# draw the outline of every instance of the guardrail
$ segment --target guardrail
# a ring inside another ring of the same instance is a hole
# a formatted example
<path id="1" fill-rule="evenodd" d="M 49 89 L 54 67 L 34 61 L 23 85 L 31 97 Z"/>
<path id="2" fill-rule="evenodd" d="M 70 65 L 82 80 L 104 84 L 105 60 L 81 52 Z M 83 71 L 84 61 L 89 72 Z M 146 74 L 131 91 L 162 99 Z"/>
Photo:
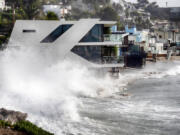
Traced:
<path id="1" fill-rule="evenodd" d="M 117 64 L 124 63 L 124 57 L 120 56 L 103 56 L 102 59 L 102 63 L 105 64 Z"/>
<path id="2" fill-rule="evenodd" d="M 104 34 L 104 41 L 118 42 L 122 42 L 123 40 L 123 38 L 121 34 Z"/>

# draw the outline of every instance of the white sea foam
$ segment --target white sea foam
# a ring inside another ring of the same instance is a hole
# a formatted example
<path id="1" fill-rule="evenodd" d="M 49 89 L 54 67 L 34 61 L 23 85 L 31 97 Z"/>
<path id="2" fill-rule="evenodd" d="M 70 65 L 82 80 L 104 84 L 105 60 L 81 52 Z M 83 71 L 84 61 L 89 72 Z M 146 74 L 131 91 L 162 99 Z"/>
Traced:
<path id="1" fill-rule="evenodd" d="M 120 91 L 122 87 L 126 86 L 128 82 L 135 81 L 138 79 L 149 78 L 159 78 L 163 77 L 167 75 L 176 75 L 180 73 L 180 69 L 179 62 L 163 63 L 159 63 L 152 65 L 147 66 L 145 69 L 139 70 L 135 70 L 124 73 L 120 73 L 120 77 L 116 80 L 112 80 L 109 76 L 102 78 L 98 78 L 93 75 L 93 72 L 90 72 L 85 66 L 79 65 L 70 61 L 60 61 L 55 57 L 51 57 L 51 54 L 43 53 L 41 49 L 27 48 L 23 48 L 18 50 L 6 50 L 0 53 L 0 91 L 1 95 L 0 102 L 0 107 L 4 107 L 8 109 L 12 109 L 21 111 L 29 114 L 29 120 L 50 131 L 60 135 L 64 132 L 69 132 L 78 133 L 78 129 L 74 125 L 79 122 L 81 122 L 81 118 L 78 112 L 78 107 L 82 105 L 81 101 L 78 96 L 93 97 L 107 97 L 112 95 L 112 94 Z"/>
<path id="2" fill-rule="evenodd" d="M 75 128 L 71 127 L 71 123 L 75 123 L 81 121 L 78 111 L 78 106 L 82 105 L 78 97 L 80 96 L 95 97 L 103 97 L 111 95 L 114 92 L 119 90 L 118 85 L 121 85 L 115 82 L 109 77 L 101 78 L 97 78 L 85 67 L 69 61 L 58 61 L 58 58 L 52 58 L 48 55 L 38 50 L 31 48 L 23 48 L 19 50 L 6 50 L 0 53 L 0 90 L 1 94 L 0 103 L 0 107 L 4 107 L 10 109 L 18 110 L 29 114 L 29 119 L 47 130 L 51 131 L 59 135 L 64 131 L 67 132 L 76 132 Z"/>
<path id="3" fill-rule="evenodd" d="M 160 79 L 167 76 L 175 76 L 179 74 L 180 74 L 180 62 L 178 61 L 165 61 L 167 62 L 163 62 L 151 63 L 147 64 L 145 68 L 141 69 L 129 69 L 124 73 L 120 73 L 120 77 L 119 79 L 121 82 L 124 81 L 124 84 L 127 83 L 135 81 L 139 79 L 148 79 L 153 78 Z"/>

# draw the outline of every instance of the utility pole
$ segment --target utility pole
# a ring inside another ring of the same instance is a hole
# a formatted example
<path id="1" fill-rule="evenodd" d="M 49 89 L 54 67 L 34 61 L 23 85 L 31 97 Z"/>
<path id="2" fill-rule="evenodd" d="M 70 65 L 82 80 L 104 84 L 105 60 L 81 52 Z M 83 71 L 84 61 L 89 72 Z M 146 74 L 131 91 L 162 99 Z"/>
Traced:
<path id="1" fill-rule="evenodd" d="M 13 25 L 15 22 L 15 6 L 13 2 L 12 7 L 12 13 L 13 21 Z"/>
<path id="2" fill-rule="evenodd" d="M 168 2 L 166 2 L 166 7 L 168 7 Z"/>

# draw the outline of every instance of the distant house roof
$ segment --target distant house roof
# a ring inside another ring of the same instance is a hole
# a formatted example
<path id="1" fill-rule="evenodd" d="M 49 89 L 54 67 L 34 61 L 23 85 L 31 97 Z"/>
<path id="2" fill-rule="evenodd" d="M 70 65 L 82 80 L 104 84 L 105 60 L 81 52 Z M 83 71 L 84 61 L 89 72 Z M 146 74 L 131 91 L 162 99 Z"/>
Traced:
<path id="1" fill-rule="evenodd" d="M 180 12 L 180 7 L 172 7 L 174 8 L 170 8 L 170 12 L 172 13 L 176 13 Z"/>

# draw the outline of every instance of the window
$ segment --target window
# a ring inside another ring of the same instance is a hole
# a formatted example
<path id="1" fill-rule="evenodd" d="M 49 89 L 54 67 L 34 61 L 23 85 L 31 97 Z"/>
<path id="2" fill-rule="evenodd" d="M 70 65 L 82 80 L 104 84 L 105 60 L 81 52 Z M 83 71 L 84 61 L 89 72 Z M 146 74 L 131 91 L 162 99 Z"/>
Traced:
<path id="1" fill-rule="evenodd" d="M 79 41 L 82 42 L 102 42 L 103 40 L 103 28 L 104 26 L 100 24 L 96 24 L 84 37 Z"/>
<path id="2" fill-rule="evenodd" d="M 122 55 L 120 58 L 118 52 L 120 48 L 112 46 L 75 46 L 71 51 L 76 54 L 91 62 L 100 64 L 101 63 L 105 64 L 106 63 L 112 64 L 113 63 L 119 63 L 123 62 L 123 60 Z M 122 50 L 121 52 L 122 54 L 124 50 Z"/>
<path id="3" fill-rule="evenodd" d="M 71 51 L 76 54 L 90 61 L 95 62 L 99 62 L 101 59 L 101 48 L 103 47 L 99 46 L 75 46 Z"/>
<path id="4" fill-rule="evenodd" d="M 61 25 L 58 27 L 45 38 L 40 42 L 43 43 L 52 43 L 53 42 L 58 38 L 64 33 L 71 27 L 72 27 L 72 24 L 68 24 L 66 25 Z"/>
<path id="5" fill-rule="evenodd" d="M 24 29 L 23 28 L 23 33 L 32 33 L 36 32 L 36 30 Z"/>

